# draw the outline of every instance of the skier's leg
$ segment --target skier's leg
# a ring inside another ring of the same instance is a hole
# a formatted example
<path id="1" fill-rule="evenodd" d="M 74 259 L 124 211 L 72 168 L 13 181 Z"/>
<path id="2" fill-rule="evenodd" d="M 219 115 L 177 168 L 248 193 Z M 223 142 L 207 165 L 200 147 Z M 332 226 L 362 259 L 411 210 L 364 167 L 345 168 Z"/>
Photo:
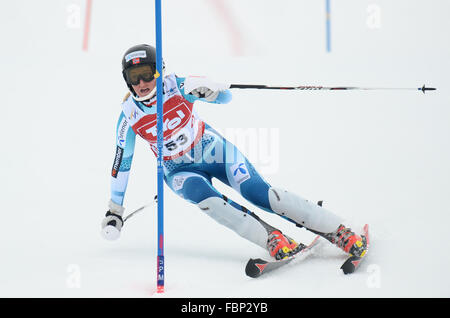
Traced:
<path id="1" fill-rule="evenodd" d="M 182 171 L 169 176 L 166 181 L 170 188 L 178 195 L 188 201 L 196 205 L 206 214 L 219 223 L 227 227 L 248 240 L 266 249 L 268 234 L 274 229 L 263 221 L 255 214 L 244 207 L 227 198 L 214 188 L 208 175 L 200 172 Z"/>
<path id="2" fill-rule="evenodd" d="M 234 145 L 226 141 L 226 145 L 227 161 L 224 168 L 226 170 L 227 182 L 232 187 L 246 199 L 253 204 L 265 210 L 282 216 L 299 225 L 311 230 L 324 233 L 332 232 L 338 228 L 342 221 L 340 217 L 329 211 L 300 197 L 300 196 L 277 187 L 272 187 L 259 173 L 249 161 Z"/>
<path id="3" fill-rule="evenodd" d="M 235 146 L 226 141 L 226 150 L 234 153 L 233 162 L 226 162 L 226 171 L 229 184 L 250 202 L 267 211 L 275 213 L 302 227 L 322 236 L 345 251 L 354 255 L 364 252 L 365 247 L 362 238 L 343 225 L 343 218 L 328 210 L 320 206 L 309 201 L 294 193 L 278 187 L 272 187 L 268 182 L 264 180 L 253 166 L 248 160 Z"/>
<path id="4" fill-rule="evenodd" d="M 199 169 L 206 172 L 210 176 L 217 178 L 234 189 L 246 199 L 253 204 L 269 212 L 275 213 L 297 224 L 306 228 L 317 232 L 328 233 L 336 230 L 343 220 L 331 212 L 317 205 L 311 203 L 297 195 L 278 188 L 272 187 L 260 174 L 251 163 L 239 150 L 236 146 L 227 140 L 208 125 L 205 132 L 213 136 L 216 159 L 219 158 L 221 162 L 215 162 L 211 164 L 199 165 Z M 209 162 L 212 160 L 207 155 L 213 151 L 209 147 L 210 150 L 203 154 L 205 160 Z M 220 153 L 219 157 L 216 153 Z"/>
<path id="5" fill-rule="evenodd" d="M 322 236 L 346 252 L 358 256 L 364 253 L 366 247 L 366 243 L 361 236 L 354 233 L 350 228 L 346 228 L 343 224 L 343 219 L 332 212 L 316 204 L 312 203 L 296 194 L 281 188 L 271 187 L 269 190 L 269 199 L 271 207 L 276 213 L 289 219 L 294 221 L 298 225 L 306 228 L 309 230 Z"/>
<path id="6" fill-rule="evenodd" d="M 331 212 L 291 192 L 278 188 L 273 187 L 265 180 L 261 176 L 243 154 L 231 143 L 224 138 L 216 131 L 207 125 L 205 133 L 212 141 L 209 147 L 202 149 L 202 157 L 207 164 L 196 164 L 198 170 L 205 171 L 210 177 L 215 177 L 233 188 L 251 203 L 264 210 L 275 213 L 292 222 L 324 237 L 347 252 L 360 248 L 361 238 L 349 229 L 342 225 L 342 218 Z"/>

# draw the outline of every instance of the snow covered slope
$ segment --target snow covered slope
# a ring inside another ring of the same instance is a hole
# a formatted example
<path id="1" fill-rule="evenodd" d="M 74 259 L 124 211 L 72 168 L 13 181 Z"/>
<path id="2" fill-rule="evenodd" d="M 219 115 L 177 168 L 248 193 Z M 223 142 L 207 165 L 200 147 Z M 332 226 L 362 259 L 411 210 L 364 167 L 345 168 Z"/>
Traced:
<path id="1" fill-rule="evenodd" d="M 84 0 L 40 1 L 9 1 L 0 14 L 2 77 L 1 162 L 0 297 L 425 297 L 450 297 L 450 245 L 447 235 L 450 219 L 450 82 L 448 0 L 431 0 L 425 7 L 421 0 L 332 1 L 332 53 L 325 53 L 325 1 L 288 0 L 280 3 L 266 0 L 226 0 L 229 15 L 222 15 L 210 0 L 164 0 L 163 52 L 168 71 L 183 75 L 205 75 L 219 81 L 289 85 L 326 85 L 418 87 L 425 83 L 439 89 L 426 95 L 415 91 L 351 92 L 306 92 L 233 90 L 233 101 L 226 105 L 195 104 L 203 120 L 220 130 L 231 134 L 245 128 L 249 136 L 257 131 L 257 152 L 243 141 L 238 145 L 253 161 L 272 185 L 285 187 L 313 201 L 324 200 L 324 206 L 348 219 L 348 224 L 359 230 L 366 222 L 371 225 L 372 243 L 370 254 L 358 272 L 346 277 L 338 270 L 346 255 L 325 242 L 301 264 L 293 264 L 257 280 L 245 277 L 244 266 L 249 257 L 267 257 L 267 253 L 214 222 L 196 208 L 166 190 L 165 215 L 166 294 L 154 295 L 156 287 L 156 210 L 148 209 L 128 221 L 118 242 L 105 242 L 100 235 L 100 224 L 108 205 L 110 172 L 115 149 L 114 131 L 122 97 L 127 91 L 121 75 L 120 61 L 124 50 L 136 43 L 154 43 L 153 1 L 136 0 L 117 2 L 94 0 L 88 52 L 82 51 Z M 148 147 L 141 139 L 137 144 L 125 204 L 127 213 L 150 201 L 155 194 L 156 163 Z M 261 210 L 257 214 L 299 241 L 309 242 L 313 235 Z M 218 183 L 217 187 L 234 200 L 257 210 L 233 191 Z M 77 25 L 77 9 L 82 18 Z"/>

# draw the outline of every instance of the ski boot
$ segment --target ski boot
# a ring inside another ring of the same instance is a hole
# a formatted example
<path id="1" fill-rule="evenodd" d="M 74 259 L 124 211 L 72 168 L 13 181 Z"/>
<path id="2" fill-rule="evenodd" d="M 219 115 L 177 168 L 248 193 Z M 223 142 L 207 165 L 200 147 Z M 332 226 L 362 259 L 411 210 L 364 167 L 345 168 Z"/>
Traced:
<path id="1" fill-rule="evenodd" d="M 267 247 L 271 256 L 275 258 L 276 260 L 280 260 L 285 259 L 295 254 L 300 250 L 300 246 L 294 240 L 283 234 L 278 230 L 274 230 L 269 234 L 267 243 Z"/>
<path id="2" fill-rule="evenodd" d="M 364 257 L 367 250 L 367 240 L 365 236 L 361 236 L 356 234 L 352 232 L 350 228 L 346 228 L 342 223 L 335 232 L 326 235 L 326 237 L 330 242 L 334 244 L 340 248 L 345 252 L 353 256 L 360 258 Z"/>

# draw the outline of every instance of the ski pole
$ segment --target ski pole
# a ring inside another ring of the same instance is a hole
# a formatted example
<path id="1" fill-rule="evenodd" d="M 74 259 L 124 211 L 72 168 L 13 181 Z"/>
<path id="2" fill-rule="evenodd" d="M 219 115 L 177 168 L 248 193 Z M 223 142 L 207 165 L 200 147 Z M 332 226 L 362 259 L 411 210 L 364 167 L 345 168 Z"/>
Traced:
<path id="1" fill-rule="evenodd" d="M 146 208 L 150 206 L 152 206 L 157 203 L 157 195 L 155 195 L 154 200 L 151 202 L 146 204 L 130 213 L 123 219 L 123 222 L 127 221 L 128 219 L 132 217 L 137 213 L 138 213 Z"/>
<path id="2" fill-rule="evenodd" d="M 436 90 L 436 88 L 428 87 L 424 86 L 417 88 L 404 88 L 382 87 L 349 87 L 345 86 L 337 87 L 313 86 L 273 86 L 267 85 L 245 84 L 230 84 L 229 89 L 255 89 L 290 90 L 416 90 L 424 92 L 429 91 Z"/>

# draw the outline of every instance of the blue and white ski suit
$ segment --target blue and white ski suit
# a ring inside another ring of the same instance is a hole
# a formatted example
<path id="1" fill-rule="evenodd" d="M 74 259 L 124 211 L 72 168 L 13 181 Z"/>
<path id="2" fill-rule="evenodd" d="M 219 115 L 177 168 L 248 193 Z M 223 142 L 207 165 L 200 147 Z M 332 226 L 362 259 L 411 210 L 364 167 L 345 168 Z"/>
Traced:
<path id="1" fill-rule="evenodd" d="M 164 113 L 163 118 L 164 125 L 163 162 L 165 183 L 179 196 L 194 204 L 217 221 L 266 249 L 267 236 L 274 228 L 264 222 L 252 212 L 223 195 L 213 185 L 211 179 L 215 178 L 233 188 L 252 204 L 266 211 L 276 213 L 293 222 L 306 227 L 319 230 L 326 214 L 318 220 L 309 216 L 315 210 L 322 209 L 296 196 L 290 195 L 285 191 L 275 189 L 259 174 L 248 160 L 239 150 L 199 117 L 194 109 L 194 103 L 198 100 L 206 102 L 205 98 L 200 98 L 184 93 L 184 78 L 171 74 L 164 77 L 163 86 Z M 156 112 L 156 96 L 146 104 L 136 101 L 130 96 L 123 103 L 116 130 L 116 152 L 111 175 L 111 200 L 118 205 L 123 204 L 134 152 L 136 134 L 148 141 L 153 152 L 157 155 Z M 231 102 L 231 91 L 221 91 L 214 103 L 221 104 Z M 333 225 L 326 227 L 334 230 L 338 225 L 333 218 Z M 295 211 L 297 205 L 301 211 Z"/>

